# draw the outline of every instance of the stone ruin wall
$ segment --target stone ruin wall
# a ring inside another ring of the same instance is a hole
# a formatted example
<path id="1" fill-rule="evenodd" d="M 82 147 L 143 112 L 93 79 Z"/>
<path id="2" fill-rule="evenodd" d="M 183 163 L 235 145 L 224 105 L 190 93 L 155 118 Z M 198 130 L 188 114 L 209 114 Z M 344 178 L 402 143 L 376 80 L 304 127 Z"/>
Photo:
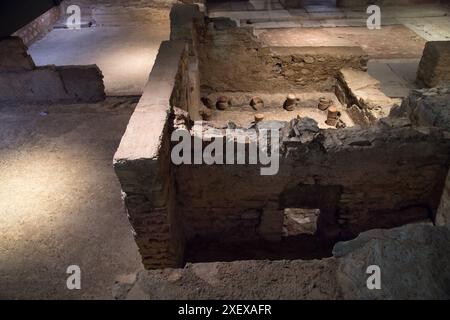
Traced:
<path id="1" fill-rule="evenodd" d="M 368 55 L 359 47 L 269 47 L 260 42 L 254 35 L 253 27 L 237 27 L 232 20 L 225 18 L 208 18 L 194 5 L 174 5 L 170 13 L 171 23 L 171 39 L 188 41 L 190 49 L 190 62 L 198 78 L 196 86 L 192 89 L 199 96 L 196 103 L 200 106 L 200 96 L 215 92 L 251 92 L 284 93 L 291 91 L 325 91 L 332 92 L 337 82 L 337 78 L 341 69 L 348 68 L 363 72 L 367 70 Z M 198 120 L 192 112 L 192 119 Z"/>
<path id="2" fill-rule="evenodd" d="M 425 127 L 439 127 L 443 129 L 448 139 L 450 136 L 450 88 L 445 86 L 428 89 L 414 90 L 410 96 L 404 100 L 401 106 L 392 110 L 392 115 L 399 117 L 407 117 L 414 125 Z M 450 225 L 450 171 L 446 179 L 446 183 L 442 193 L 441 202 L 436 217 L 436 224 L 441 225 Z"/>
<path id="3" fill-rule="evenodd" d="M 324 237 L 334 239 L 350 238 L 365 230 L 379 227 L 388 228 L 416 221 L 433 221 L 446 204 L 444 197 L 440 205 L 441 196 L 450 162 L 450 141 L 447 128 L 443 128 L 437 123 L 433 125 L 420 123 L 400 113 L 366 128 L 350 128 L 338 130 L 320 130 L 306 119 L 283 123 L 282 154 L 279 174 L 274 176 L 260 176 L 260 165 L 172 165 L 170 157 L 170 133 L 181 124 L 190 128 L 191 120 L 186 114 L 193 95 L 198 95 L 190 79 L 195 70 L 197 48 L 188 31 L 187 39 L 167 41 L 162 44 L 144 93 L 130 121 L 114 160 L 114 166 L 122 187 L 125 204 L 145 267 L 149 269 L 181 266 L 183 262 L 185 242 L 196 236 L 232 241 L 240 241 L 260 239 L 280 240 L 284 208 L 318 208 L 322 210 L 318 222 L 318 233 Z M 272 126 L 275 122 L 263 122 L 259 125 Z M 217 128 L 209 128 L 217 133 Z"/>
<path id="4" fill-rule="evenodd" d="M 31 22 L 14 33 L 13 35 L 21 38 L 25 44 L 25 45 L 29 46 L 35 42 L 43 38 L 46 34 L 52 30 L 55 23 L 60 19 L 61 15 L 61 11 L 59 6 L 55 6 Z"/>
<path id="5" fill-rule="evenodd" d="M 252 92 L 256 91 L 271 92 L 285 92 L 289 90 L 318 91 L 332 91 L 339 70 L 345 67 L 349 67 L 359 70 L 366 70 L 368 57 L 360 47 L 266 47 L 253 34 L 253 28 L 228 26 L 223 28 L 220 26 L 229 22 L 213 19 L 207 27 L 198 31 L 198 51 L 201 88 L 207 93 L 217 91 Z"/>
<path id="6" fill-rule="evenodd" d="M 304 206 L 324 209 L 326 213 L 321 219 L 322 225 L 332 234 L 347 237 L 377 226 L 382 227 L 400 225 L 409 221 L 433 219 L 439 198 L 434 195 L 442 188 L 442 172 L 446 172 L 448 160 L 445 155 L 448 150 L 445 140 L 437 147 L 443 155 L 437 163 L 425 163 L 433 157 L 434 151 L 422 158 L 423 152 L 413 146 L 406 153 L 411 157 L 403 159 L 393 141 L 399 142 L 416 133 L 411 127 L 395 130 L 385 126 L 378 130 L 373 128 L 358 132 L 347 130 L 340 134 L 357 140 L 353 147 L 346 148 L 341 145 L 348 138 L 335 136 L 333 131 L 317 132 L 318 139 L 310 142 L 312 147 L 289 142 L 289 148 L 307 150 L 308 157 L 293 158 L 291 153 L 283 156 L 279 177 L 269 177 L 259 176 L 259 166 L 181 166 L 176 168 L 177 199 L 183 218 L 187 237 L 199 235 L 215 237 L 226 234 L 232 239 L 258 238 L 261 224 L 269 211 L 282 218 L 282 211 L 286 206 L 282 203 L 283 193 L 292 188 L 300 188 L 308 194 L 320 194 L 319 199 L 331 199 L 332 204 L 316 202 L 315 206 L 305 200 Z M 248 91 L 285 92 L 292 89 L 333 91 L 341 69 L 346 68 L 365 71 L 368 58 L 360 48 L 347 47 L 329 48 L 270 48 L 262 46 L 254 36 L 251 28 L 235 28 L 231 22 L 225 19 L 210 19 L 203 26 L 197 13 L 197 22 L 190 25 L 193 34 L 182 28 L 174 35 L 187 38 L 192 41 L 198 55 L 202 91 Z M 325 146 L 316 147 L 324 136 L 338 144 L 338 150 L 326 151 Z M 366 167 L 362 168 L 349 163 L 366 163 Z M 422 138 L 420 134 L 415 136 L 417 145 Z M 411 186 L 409 181 L 417 179 L 415 186 Z M 384 153 L 392 147 L 392 155 Z M 361 170 L 367 179 L 360 179 Z M 432 139 L 427 138 L 423 145 L 428 144 Z M 412 177 L 408 172 L 420 172 Z M 387 155 L 392 162 L 383 161 Z M 365 140 L 356 135 L 368 136 Z M 337 171 L 340 177 L 332 178 Z M 426 168 L 422 173 L 419 167 Z M 421 159 L 426 162 L 419 165 Z M 346 160 L 354 157 L 354 161 Z"/>
<path id="7" fill-rule="evenodd" d="M 450 85 L 450 41 L 430 41 L 426 43 L 420 63 L 417 75 L 417 81 L 427 87 L 435 87 L 441 85 Z"/>
<path id="8" fill-rule="evenodd" d="M 63 0 L 60 4 L 55 6 L 15 32 L 12 36 L 20 37 L 27 46 L 30 46 L 37 41 L 41 39 L 60 23 L 59 27 L 62 27 L 67 17 L 67 8 L 72 5 L 76 5 L 80 7 L 82 16 L 82 27 L 89 26 L 93 24 L 101 25 L 115 23 L 112 21 L 120 21 L 120 23 L 130 23 L 126 20 L 131 17 L 135 20 L 144 20 L 151 19 L 151 10 L 166 10 L 176 3 L 197 4 L 202 7 L 204 6 L 204 0 Z M 126 19 L 120 19 L 116 17 L 122 14 Z M 111 21 L 111 16 L 115 17 Z M 161 24 L 161 21 L 156 22 Z"/>
<path id="9" fill-rule="evenodd" d="M 57 103 L 97 102 L 105 99 L 105 90 L 102 72 L 96 65 L 76 66 L 56 66 L 52 65 L 39 67 L 36 67 L 31 57 L 27 52 L 27 48 L 20 37 L 8 37 L 0 41 L 0 101 L 11 103 L 23 102 L 34 103 L 46 103 L 50 102 Z"/>
<path id="10" fill-rule="evenodd" d="M 315 132 L 301 131 L 301 137 L 284 135 L 279 174 L 272 176 L 260 176 L 260 165 L 182 165 L 174 167 L 177 205 L 188 238 L 199 236 L 233 241 L 280 238 L 283 219 L 283 209 L 288 208 L 321 208 L 318 229 L 319 234 L 327 238 L 341 239 L 350 238 L 367 229 L 395 227 L 411 222 L 434 219 L 450 161 L 450 142 L 439 128 L 424 134 L 421 129 L 402 123 L 398 126 L 393 122 L 386 120 L 384 124 L 367 129 L 320 130 L 316 128 Z M 289 132 L 293 126 L 302 127 L 295 119 L 282 130 Z"/>
<path id="11" fill-rule="evenodd" d="M 114 168 L 121 184 L 123 196 L 129 219 L 133 228 L 133 233 L 145 266 L 151 268 L 178 267 L 182 263 L 184 246 L 184 238 L 180 220 L 176 209 L 174 179 L 170 156 L 170 122 L 171 110 L 174 106 L 186 110 L 190 92 L 187 85 L 188 69 L 188 54 L 186 42 L 174 40 L 162 42 L 156 60 L 143 94 L 131 118 L 114 158 Z"/>

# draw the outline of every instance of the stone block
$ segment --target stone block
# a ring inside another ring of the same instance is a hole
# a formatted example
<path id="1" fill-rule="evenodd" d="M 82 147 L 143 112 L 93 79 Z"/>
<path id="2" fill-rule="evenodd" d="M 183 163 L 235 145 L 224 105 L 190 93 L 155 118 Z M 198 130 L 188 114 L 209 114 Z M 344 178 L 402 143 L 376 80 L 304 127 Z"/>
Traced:
<path id="1" fill-rule="evenodd" d="M 450 41 L 431 41 L 426 43 L 422 58 L 420 62 L 417 76 L 417 80 L 428 87 L 434 87 L 440 85 L 450 84 Z"/>
<path id="2" fill-rule="evenodd" d="M 345 299 L 395 299 L 405 300 L 424 299 L 450 299 L 450 272 L 448 266 L 450 262 L 450 250 L 448 250 L 450 241 L 450 231 L 446 228 L 423 224 L 413 224 L 389 230 L 373 230 L 363 233 L 353 240 L 336 244 L 333 250 L 333 255 L 338 258 L 337 282 Z M 380 277 L 381 290 L 369 290 L 366 285 L 369 275 L 365 272 L 370 265 L 379 266 L 381 272 Z"/>
<path id="3" fill-rule="evenodd" d="M 95 64 L 90 66 L 71 66 L 57 67 L 57 69 L 60 74 L 65 89 L 71 101 L 82 102 L 97 102 L 105 99 L 105 87 L 103 81 L 103 76 L 101 71 Z"/>
<path id="4" fill-rule="evenodd" d="M 400 100 L 387 97 L 380 89 L 380 82 L 372 77 L 366 72 L 349 68 L 342 68 L 338 75 L 338 84 L 335 88 L 336 94 L 340 101 L 349 108 L 350 115 L 355 122 L 360 125 L 367 125 L 389 115 L 392 108 L 400 102 Z"/>
<path id="5" fill-rule="evenodd" d="M 430 127 L 438 127 L 450 132 L 450 87 L 435 87 L 437 88 L 415 90 L 405 99 L 399 107 L 392 109 L 391 113 L 393 117 L 408 117 L 415 126 Z"/>
<path id="6" fill-rule="evenodd" d="M 20 72 L 6 72 L 0 73 L 0 101 L 5 101 L 12 102 L 23 101 L 39 103 L 40 102 L 54 102 L 68 99 L 69 97 L 66 92 L 59 73 L 55 67 L 47 67 L 45 68 L 38 68 L 30 71 Z"/>
<path id="7" fill-rule="evenodd" d="M 361 47 L 266 47 L 254 36 L 252 28 L 232 28 L 225 30 L 217 30 L 211 27 L 200 36 L 199 47 L 199 63 L 202 86 L 214 91 L 257 91 L 273 93 L 289 90 L 313 90 L 332 91 L 336 81 L 336 77 L 340 69 L 345 67 L 365 70 L 367 63 L 367 56 Z"/>
<path id="8" fill-rule="evenodd" d="M 131 169 L 131 171 L 140 172 L 139 166 L 146 168 L 158 168 L 154 162 L 158 160 L 164 134 L 168 127 L 168 120 L 171 109 L 171 102 L 178 105 L 178 101 L 172 99 L 177 81 L 177 76 L 180 70 L 180 65 L 182 58 L 186 53 L 186 46 L 184 41 L 166 41 L 162 43 L 153 68 L 150 75 L 149 80 L 144 89 L 143 94 L 131 118 L 115 156 L 115 163 L 121 167 L 130 161 L 141 160 L 142 163 Z"/>
<path id="9" fill-rule="evenodd" d="M 17 102 L 28 102 L 32 103 L 51 102 L 73 103 L 82 102 L 97 102 L 105 99 L 104 87 L 101 72 L 96 66 L 72 66 L 64 67 L 46 66 L 27 71 L 13 72 L 0 72 L 0 101 Z"/>
<path id="10" fill-rule="evenodd" d="M 33 70 L 36 67 L 31 57 L 27 52 L 27 48 L 19 37 L 7 37 L 7 38 L 0 40 L 0 72 Z"/>
<path id="11" fill-rule="evenodd" d="M 153 68 L 141 98 L 130 120 L 124 135 L 114 157 L 114 165 L 115 171 L 121 185 L 128 215 L 136 236 L 136 242 L 143 259 L 143 264 L 148 269 L 179 266 L 182 262 L 184 249 L 184 236 L 175 207 L 175 191 L 171 169 L 169 125 L 169 119 L 173 106 L 186 107 L 189 89 L 188 74 L 187 50 L 185 41 L 178 40 L 162 42 Z"/>

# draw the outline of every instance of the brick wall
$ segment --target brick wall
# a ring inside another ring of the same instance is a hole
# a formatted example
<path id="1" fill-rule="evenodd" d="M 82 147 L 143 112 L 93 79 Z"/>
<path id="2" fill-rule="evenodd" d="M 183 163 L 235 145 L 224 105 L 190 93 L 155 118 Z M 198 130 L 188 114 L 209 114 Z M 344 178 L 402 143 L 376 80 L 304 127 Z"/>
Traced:
<path id="1" fill-rule="evenodd" d="M 249 91 L 284 92 L 288 90 L 313 90 L 332 91 L 339 70 L 345 67 L 349 67 L 359 70 L 366 70 L 368 57 L 360 47 L 265 47 L 254 37 L 252 28 L 227 28 L 223 30 L 215 30 L 213 22 L 199 38 L 199 60 L 201 85 L 204 91 Z"/>
<path id="2" fill-rule="evenodd" d="M 177 188 L 177 207 L 182 217 L 187 238 L 199 236 L 241 241 L 258 238 L 267 210 L 282 217 L 283 208 L 321 208 L 319 231 L 325 237 L 347 238 L 368 229 L 398 226 L 409 222 L 432 219 L 436 212 L 450 160 L 450 141 L 440 129 L 424 134 L 421 129 L 409 126 L 391 127 L 384 123 L 367 129 L 319 130 L 311 136 L 308 142 L 300 142 L 296 137 L 284 138 L 279 173 L 273 176 L 260 176 L 260 165 L 182 165 L 175 167 L 175 181 Z M 286 125 L 285 130 L 295 125 L 295 121 Z"/>
<path id="3" fill-rule="evenodd" d="M 404 100 L 401 106 L 392 110 L 392 114 L 395 116 L 405 117 L 411 120 L 411 122 L 417 126 L 428 127 L 437 127 L 443 129 L 447 139 L 450 137 L 450 87 L 438 87 L 429 89 L 414 90 L 407 99 Z M 435 219 L 438 225 L 450 225 L 450 173 L 447 175 L 443 172 L 443 176 L 447 176 L 445 186 L 443 190 L 440 206 Z"/>
<path id="4" fill-rule="evenodd" d="M 183 258 L 184 238 L 175 204 L 176 191 L 174 187 L 174 176 L 171 168 L 170 153 L 170 125 L 169 118 L 173 106 L 187 109 L 186 103 L 189 99 L 185 79 L 188 73 L 188 55 L 185 41 L 164 41 L 161 46 L 143 94 L 131 118 L 114 158 L 114 167 L 120 182 L 127 211 L 142 258 L 144 266 L 148 268 L 175 267 L 180 265 Z"/>
<path id="5" fill-rule="evenodd" d="M 29 46 L 33 43 L 42 38 L 49 32 L 53 29 L 53 25 L 59 20 L 61 11 L 59 6 L 56 6 L 51 9 L 34 20 L 14 33 L 13 36 L 18 36 L 24 41 L 25 45 Z"/>
<path id="6" fill-rule="evenodd" d="M 260 173 L 261 165 L 173 165 L 170 156 L 171 149 L 170 134 L 176 128 L 188 128 L 194 141 L 196 129 L 205 129 L 213 135 L 223 135 L 225 128 L 200 127 L 198 122 L 193 125 L 185 111 L 190 111 L 193 91 L 191 79 L 195 71 L 191 69 L 192 58 L 198 58 L 201 84 L 204 90 L 265 90 L 269 91 L 300 85 L 285 73 L 296 63 L 310 64 L 314 72 L 305 76 L 314 77 L 326 53 L 309 53 L 309 48 L 300 48 L 302 62 L 296 59 L 299 52 L 292 53 L 291 48 L 275 51 L 257 46 L 247 29 L 235 29 L 228 34 L 219 30 L 212 31 L 210 40 L 200 15 L 194 24 L 180 14 L 183 26 L 197 28 L 195 32 L 172 26 L 171 40 L 162 44 L 143 95 L 131 119 L 114 159 L 114 166 L 122 187 L 124 199 L 137 242 L 146 268 L 178 267 L 182 264 L 185 241 L 197 237 L 219 239 L 224 242 L 262 239 L 279 240 L 281 232 L 284 208 L 308 208 L 321 210 L 318 222 L 318 234 L 326 238 L 344 239 L 373 228 L 388 228 L 411 222 L 434 219 L 450 163 L 450 139 L 444 128 L 424 126 L 412 122 L 406 117 L 384 119 L 371 127 L 321 130 L 316 125 L 296 119 L 288 123 L 262 121 L 257 128 L 281 126 L 282 143 L 279 174 L 264 177 Z M 343 66 L 349 64 L 359 70 L 365 68 L 366 57 L 362 52 L 346 48 L 352 55 L 336 55 L 330 68 L 324 71 L 331 80 Z M 309 78 L 314 88 L 325 89 L 333 83 L 326 83 L 326 87 L 320 87 L 314 78 Z M 244 43 L 239 49 L 232 46 L 243 36 Z M 197 10 L 187 10 L 196 17 Z M 234 60 L 226 58 L 228 52 Z M 205 140 L 201 143 L 205 146 L 209 143 Z"/>

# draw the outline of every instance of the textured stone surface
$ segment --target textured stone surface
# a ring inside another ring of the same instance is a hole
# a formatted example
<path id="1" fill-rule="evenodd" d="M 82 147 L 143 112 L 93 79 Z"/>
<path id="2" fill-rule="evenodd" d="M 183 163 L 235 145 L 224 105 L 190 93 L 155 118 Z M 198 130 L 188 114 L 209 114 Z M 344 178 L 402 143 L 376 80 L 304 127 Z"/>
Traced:
<path id="1" fill-rule="evenodd" d="M 103 100 L 105 97 L 105 87 L 103 81 L 103 75 L 100 69 L 95 64 L 90 66 L 66 66 L 57 68 L 68 96 L 74 101 L 90 101 L 94 102 Z"/>
<path id="2" fill-rule="evenodd" d="M 339 71 L 338 82 L 336 86 L 336 94 L 342 104 L 347 105 L 349 114 L 356 123 L 363 126 L 375 123 L 379 119 L 388 116 L 392 107 L 401 101 L 387 97 L 380 89 L 380 85 L 379 81 L 372 77 L 367 72 L 346 68 Z"/>
<path id="3" fill-rule="evenodd" d="M 21 71 L 32 70 L 35 66 L 31 56 L 29 56 L 27 52 L 27 48 L 19 37 L 8 37 L 0 41 L 0 72 L 11 71 Z"/>
<path id="4" fill-rule="evenodd" d="M 162 42 L 155 64 L 141 98 L 131 119 L 114 158 L 114 167 L 122 187 L 125 202 L 130 221 L 133 227 L 136 241 L 143 259 L 144 266 L 148 268 L 179 266 L 182 260 L 184 247 L 182 232 L 179 227 L 178 219 L 175 209 L 175 192 L 172 173 L 170 167 L 170 156 L 169 117 L 172 107 L 187 109 L 188 94 L 186 80 L 188 67 L 186 45 L 184 41 L 168 41 Z"/>
<path id="5" fill-rule="evenodd" d="M 429 89 L 415 90 L 407 97 L 399 107 L 394 108 L 391 112 L 392 116 L 392 120 L 408 119 L 413 124 L 417 126 L 428 127 L 438 127 L 446 131 L 446 135 L 450 137 L 450 87 L 438 87 Z M 436 224 L 441 225 L 450 224 L 450 176 L 448 175 L 442 195 L 441 202 L 436 217 Z"/>
<path id="6" fill-rule="evenodd" d="M 83 102 L 97 102 L 105 99 L 105 90 L 103 82 L 103 76 L 99 68 L 95 65 L 81 66 L 72 66 L 56 67 L 52 65 L 40 67 L 35 67 L 33 60 L 27 53 L 27 49 L 22 40 L 18 37 L 9 37 L 0 41 L 0 101 L 7 102 L 29 102 L 33 103 L 58 102 L 66 102 L 70 103 Z"/>
<path id="7" fill-rule="evenodd" d="M 431 41 L 426 43 L 422 58 L 419 67 L 417 78 L 427 87 L 434 87 L 438 85 L 450 84 L 450 41 Z"/>
<path id="8" fill-rule="evenodd" d="M 63 99 L 67 97 L 64 87 L 58 72 L 54 66 L 50 68 L 40 68 L 25 72 L 16 72 L 0 73 L 0 101 L 12 101 L 51 102 Z"/>
<path id="9" fill-rule="evenodd" d="M 450 299 L 450 274 L 448 266 L 450 262 L 450 231 L 445 228 L 421 224 L 416 224 L 389 230 L 372 230 L 364 233 L 352 241 L 338 243 L 334 250 L 335 256 L 327 259 L 306 261 L 301 260 L 283 261 L 244 261 L 189 264 L 183 269 L 171 269 L 144 271 L 139 274 L 127 297 L 129 299 L 352 299 Z M 370 265 L 378 265 L 381 269 L 381 290 L 368 290 L 366 281 L 370 275 L 365 272 Z M 124 289 L 129 288 L 129 284 L 124 282 Z"/>
<path id="10" fill-rule="evenodd" d="M 14 33 L 13 35 L 20 37 L 27 46 L 29 46 L 33 43 L 45 36 L 47 33 L 51 31 L 55 23 L 60 19 L 62 10 L 59 6 L 55 6 L 31 22 Z"/>
<path id="11" fill-rule="evenodd" d="M 138 279 L 127 298 L 152 299 L 256 299 L 336 299 L 340 297 L 335 278 L 336 260 L 332 259 L 308 261 L 297 260 L 293 261 L 242 261 L 227 263 L 222 262 L 210 263 L 189 264 L 183 269 L 170 269 L 146 271 L 139 274 Z"/>
<path id="12" fill-rule="evenodd" d="M 221 127 L 195 125 L 191 128 L 189 122 L 177 118 L 168 120 L 173 107 L 188 110 L 184 101 L 189 101 L 191 88 L 184 75 L 189 68 L 174 39 L 162 46 L 145 92 L 131 120 L 115 158 L 115 167 L 124 192 L 129 215 L 147 268 L 179 266 L 182 256 L 183 239 L 219 239 L 223 242 L 243 241 L 276 240 L 281 237 L 284 208 L 320 209 L 320 214 L 317 220 L 317 234 L 326 239 L 340 240 L 350 238 L 365 230 L 398 226 L 412 222 L 431 220 L 436 213 L 450 161 L 450 141 L 441 127 L 431 129 L 412 126 L 408 118 L 387 120 L 368 128 L 322 129 L 310 125 L 304 126 L 308 121 L 304 119 L 289 122 L 267 121 L 258 124 L 256 129 L 276 125 L 281 128 L 282 140 L 280 170 L 275 176 L 261 176 L 261 165 L 171 165 L 169 157 L 170 144 L 168 135 L 174 124 L 191 129 L 192 139 L 197 133 L 194 129 L 204 129 L 208 137 L 225 135 L 225 128 L 236 128 L 233 122 Z M 192 34 L 179 29 L 171 36 L 181 38 L 190 44 L 189 56 L 199 56 L 200 81 L 206 91 L 213 92 L 221 89 L 233 91 L 269 91 L 291 88 L 304 88 L 294 80 L 300 73 L 309 79 L 308 86 L 330 91 L 339 71 L 346 66 L 356 68 L 344 70 L 343 83 L 348 82 L 357 94 L 343 93 L 344 98 L 351 97 L 359 108 L 372 112 L 382 110 L 385 117 L 388 113 L 393 101 L 380 93 L 378 82 L 364 73 L 366 58 L 360 48 L 267 48 L 259 45 L 248 28 L 238 29 L 228 25 L 218 28 L 213 20 L 205 30 L 202 25 L 186 23 L 182 18 L 182 25 L 189 29 L 196 28 Z M 330 64 L 330 69 L 321 68 L 322 64 Z M 150 123 L 154 129 L 151 133 L 148 129 Z M 320 79 L 321 71 L 326 78 Z"/>
<path id="13" fill-rule="evenodd" d="M 29 71 L 17 72 L 6 72 L 0 73 L 0 101 L 17 102 L 25 101 L 34 103 L 47 102 L 66 102 L 70 103 L 81 102 L 98 102 L 105 98 L 102 72 L 95 66 L 77 66 L 59 67 L 49 66 L 47 67 L 40 67 Z"/>
<path id="14" fill-rule="evenodd" d="M 448 228 L 420 225 L 410 225 L 391 230 L 373 230 L 359 235 L 355 240 L 337 244 L 332 252 L 338 259 L 337 282 L 345 299 L 450 299 L 450 270 L 448 266 L 450 262 L 450 232 Z M 368 277 L 366 270 L 369 265 L 378 265 L 381 270 L 381 290 L 368 290 L 365 284 Z"/>
<path id="15" fill-rule="evenodd" d="M 175 179 L 178 186 L 177 202 L 187 237 L 202 236 L 233 240 L 256 237 L 255 228 L 261 221 L 259 216 L 244 221 L 241 216 L 250 209 L 262 213 L 268 202 L 274 199 L 280 204 L 277 209 L 292 208 L 305 208 L 322 209 L 318 229 L 329 237 L 347 237 L 375 227 L 392 227 L 415 221 L 430 220 L 436 212 L 450 161 L 450 141 L 440 129 L 428 130 L 412 127 L 401 122 L 393 122 L 388 125 L 384 124 L 366 129 L 353 128 L 338 130 L 320 130 L 308 133 L 308 138 L 296 135 L 283 138 L 283 144 L 279 173 L 273 176 L 260 176 L 260 165 L 194 165 L 183 165 L 175 167 Z"/>
<path id="16" fill-rule="evenodd" d="M 200 71 L 202 88 L 207 91 L 250 91 L 283 92 L 289 90 L 306 90 L 310 89 L 327 91 L 331 91 L 339 70 L 345 67 L 351 67 L 361 70 L 365 68 L 367 63 L 367 57 L 360 47 L 264 47 L 253 34 L 253 28 L 228 28 L 224 31 L 209 27 L 206 31 L 201 31 L 199 39 L 199 51 Z"/>
<path id="17" fill-rule="evenodd" d="M 392 114 L 395 116 L 407 116 L 415 125 L 429 127 L 439 127 L 448 131 L 450 131 L 450 87 L 439 87 L 437 88 L 419 90 L 414 90 L 403 102 L 400 107 L 392 110 Z"/>

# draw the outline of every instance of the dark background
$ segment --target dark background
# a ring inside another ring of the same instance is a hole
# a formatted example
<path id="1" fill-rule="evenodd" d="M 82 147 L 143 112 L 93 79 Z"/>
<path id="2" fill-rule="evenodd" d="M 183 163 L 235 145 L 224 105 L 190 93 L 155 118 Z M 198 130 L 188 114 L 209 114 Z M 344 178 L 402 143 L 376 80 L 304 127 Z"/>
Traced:
<path id="1" fill-rule="evenodd" d="M 36 18 L 50 9 L 54 6 L 59 4 L 62 0 L 0 0 L 0 38 L 10 35 Z"/>

